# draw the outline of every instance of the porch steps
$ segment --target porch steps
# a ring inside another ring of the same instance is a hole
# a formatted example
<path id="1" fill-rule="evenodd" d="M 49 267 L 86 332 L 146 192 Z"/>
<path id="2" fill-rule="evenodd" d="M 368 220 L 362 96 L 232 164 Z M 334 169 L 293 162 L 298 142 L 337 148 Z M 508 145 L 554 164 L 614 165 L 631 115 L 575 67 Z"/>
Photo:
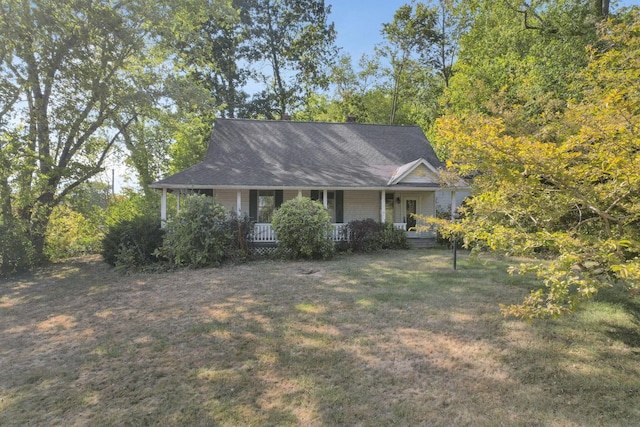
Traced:
<path id="1" fill-rule="evenodd" d="M 435 247 L 436 245 L 436 239 L 434 238 L 409 238 L 408 241 L 410 248 L 414 249 L 431 248 Z"/>

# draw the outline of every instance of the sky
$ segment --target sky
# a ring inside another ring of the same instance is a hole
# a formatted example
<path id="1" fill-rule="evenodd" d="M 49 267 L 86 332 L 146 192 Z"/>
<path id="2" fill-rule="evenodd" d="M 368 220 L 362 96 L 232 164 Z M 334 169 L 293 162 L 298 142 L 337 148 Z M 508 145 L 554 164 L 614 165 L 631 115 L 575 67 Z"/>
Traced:
<path id="1" fill-rule="evenodd" d="M 336 44 L 343 49 L 341 53 L 349 53 L 353 60 L 356 64 L 364 52 L 372 56 L 376 44 L 382 41 L 381 31 L 383 23 L 392 22 L 395 11 L 403 5 L 409 3 L 409 0 L 329 0 L 325 2 L 331 5 L 331 13 L 329 19 L 334 22 L 337 33 L 337 39 Z"/>
<path id="2" fill-rule="evenodd" d="M 326 4 L 331 4 L 331 13 L 329 19 L 334 22 L 337 33 L 337 45 L 343 48 L 342 53 L 349 53 L 356 65 L 363 53 L 372 55 L 376 44 L 382 41 L 381 31 L 383 23 L 392 22 L 395 11 L 401 6 L 410 3 L 412 0 L 325 0 Z M 623 6 L 640 5 L 640 0 L 618 0 L 616 8 Z"/>

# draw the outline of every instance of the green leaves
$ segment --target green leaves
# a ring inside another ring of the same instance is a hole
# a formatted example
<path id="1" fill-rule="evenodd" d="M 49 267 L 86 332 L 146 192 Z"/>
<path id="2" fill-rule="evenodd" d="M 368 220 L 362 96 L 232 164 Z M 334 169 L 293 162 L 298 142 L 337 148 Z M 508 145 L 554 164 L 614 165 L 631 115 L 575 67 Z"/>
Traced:
<path id="1" fill-rule="evenodd" d="M 328 212 L 320 202 L 301 197 L 287 201 L 273 214 L 272 227 L 275 232 L 278 243 L 278 249 L 284 254 L 294 258 L 301 258 L 306 259 L 319 258 L 328 259 L 334 254 L 334 244 L 331 238 L 332 225 Z"/>
<path id="2" fill-rule="evenodd" d="M 504 307 L 504 314 L 530 318 L 555 316 L 574 309 L 579 302 L 591 297 L 602 288 L 621 283 L 634 293 L 639 289 L 638 260 L 640 241 L 640 97 L 636 89 L 640 71 L 640 12 L 635 11 L 622 24 L 611 21 L 602 30 L 599 46 L 606 46 L 604 50 L 591 49 L 590 63 L 571 76 L 571 86 L 581 91 L 563 110 L 541 121 L 534 117 L 527 119 L 532 127 L 522 126 L 523 115 L 514 120 L 509 114 L 469 113 L 462 117 L 450 114 L 438 121 L 439 138 L 448 141 L 450 158 L 448 165 L 464 176 L 472 176 L 478 192 L 469 202 L 461 223 L 466 245 L 518 255 L 549 258 L 521 271 L 535 271 L 545 287 L 533 293 L 521 304 Z M 503 113 L 518 107 L 505 101 Z"/>

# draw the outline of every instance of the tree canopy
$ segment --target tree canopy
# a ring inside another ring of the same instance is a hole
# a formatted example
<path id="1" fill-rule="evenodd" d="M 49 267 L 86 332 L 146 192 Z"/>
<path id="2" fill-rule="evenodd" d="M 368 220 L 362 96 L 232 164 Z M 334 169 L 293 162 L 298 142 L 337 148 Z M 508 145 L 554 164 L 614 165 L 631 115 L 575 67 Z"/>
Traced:
<path id="1" fill-rule="evenodd" d="M 562 314 L 604 287 L 622 283 L 634 293 L 640 293 L 640 144 L 639 139 L 640 19 L 638 8 L 612 10 L 608 0 L 472 1 L 436 0 L 404 4 L 380 28 L 383 41 L 356 62 L 347 54 L 339 54 L 330 6 L 321 0 L 153 0 L 141 3 L 127 0 L 1 1 L 0 17 L 0 268 L 11 272 L 23 260 L 45 261 L 45 238 L 61 246 L 62 215 L 70 221 L 92 211 L 77 199 L 116 151 L 135 169 L 145 200 L 155 199 L 148 185 L 164 174 L 186 168 L 203 158 L 215 117 L 225 117 L 341 121 L 350 116 L 363 123 L 420 124 L 450 168 L 473 184 L 473 193 L 462 212 L 462 220 L 446 227 L 472 247 L 538 258 L 513 272 L 536 272 L 544 286 L 521 304 L 504 307 L 504 313 L 531 318 Z M 74 229 L 99 229 L 94 223 Z"/>
<path id="2" fill-rule="evenodd" d="M 484 112 L 447 115 L 438 120 L 438 134 L 449 143 L 449 165 L 463 176 L 472 177 L 476 191 L 463 212 L 462 226 L 467 243 L 520 255 L 549 256 L 549 261 L 522 266 L 521 272 L 535 271 L 544 281 L 544 288 L 533 292 L 523 304 L 505 307 L 505 313 L 528 317 L 556 315 L 572 309 L 582 300 L 591 296 L 601 288 L 620 282 L 636 294 L 640 289 L 640 153 L 640 97 L 636 88 L 640 74 L 640 14 L 637 10 L 619 21 L 611 19 L 599 25 L 599 42 L 586 49 L 588 64 L 570 76 L 570 92 L 575 95 L 565 99 L 567 105 L 535 125 L 536 133 L 516 128 L 506 117 Z M 544 110 L 528 119 L 533 121 L 548 113 Z"/>

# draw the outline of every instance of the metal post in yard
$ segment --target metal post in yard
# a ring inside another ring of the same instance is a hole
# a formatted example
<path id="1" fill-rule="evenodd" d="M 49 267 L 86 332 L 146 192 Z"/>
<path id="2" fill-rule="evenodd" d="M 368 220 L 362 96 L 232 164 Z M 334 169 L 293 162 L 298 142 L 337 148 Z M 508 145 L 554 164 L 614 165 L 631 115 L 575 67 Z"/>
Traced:
<path id="1" fill-rule="evenodd" d="M 456 270 L 457 270 L 457 238 L 454 238 L 453 245 L 453 269 Z"/>

